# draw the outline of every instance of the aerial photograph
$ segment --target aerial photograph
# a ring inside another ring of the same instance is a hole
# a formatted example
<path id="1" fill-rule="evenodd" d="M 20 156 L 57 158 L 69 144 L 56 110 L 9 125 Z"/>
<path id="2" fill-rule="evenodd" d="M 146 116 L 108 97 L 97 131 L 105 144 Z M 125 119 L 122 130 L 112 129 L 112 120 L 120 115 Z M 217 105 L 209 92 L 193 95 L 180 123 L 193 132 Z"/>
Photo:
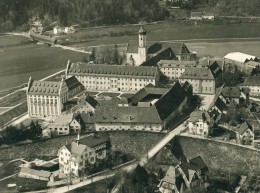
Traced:
<path id="1" fill-rule="evenodd" d="M 0 193 L 260 193 L 260 0 L 0 0 Z"/>

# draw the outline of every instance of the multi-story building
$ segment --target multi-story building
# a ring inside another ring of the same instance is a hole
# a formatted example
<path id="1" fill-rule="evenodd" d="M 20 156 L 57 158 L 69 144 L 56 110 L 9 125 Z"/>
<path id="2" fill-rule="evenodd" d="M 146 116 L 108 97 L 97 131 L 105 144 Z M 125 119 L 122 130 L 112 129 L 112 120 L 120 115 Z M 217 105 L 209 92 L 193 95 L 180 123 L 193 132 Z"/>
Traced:
<path id="1" fill-rule="evenodd" d="M 148 131 L 160 131 L 163 129 L 167 129 L 170 122 L 184 111 L 189 106 L 192 95 L 192 90 L 191 86 L 186 82 L 183 86 L 178 82 L 176 82 L 171 89 L 155 89 L 156 97 L 151 93 L 151 94 L 144 92 L 136 94 L 139 95 L 132 98 L 131 104 L 136 106 L 98 106 L 96 109 L 94 114 L 88 118 L 88 114 L 83 115 L 90 121 L 87 122 L 92 122 L 96 131 L 117 130 L 125 130 Z M 149 105 L 136 105 L 140 103 L 147 103 Z M 163 95 L 162 92 L 166 92 Z M 143 96 L 146 95 L 147 97 Z"/>
<path id="2" fill-rule="evenodd" d="M 260 80 L 259 76 L 251 76 L 247 78 L 245 82 L 239 85 L 240 88 L 243 89 L 241 88 L 246 88 L 250 89 L 250 95 L 253 96 L 259 97 L 260 95 Z"/>
<path id="3" fill-rule="evenodd" d="M 203 110 L 198 110 L 200 111 L 195 111 L 191 113 L 190 118 L 188 121 L 189 133 L 197 135 L 208 136 L 211 123 L 211 119 L 210 116 L 207 111 Z"/>
<path id="4" fill-rule="evenodd" d="M 149 84 L 156 85 L 159 80 L 160 76 L 159 72 L 158 67 L 131 66 L 113 65 L 96 64 L 76 63 L 71 63 L 68 61 L 66 72 L 67 77 L 75 76 L 84 86 L 87 90 L 104 91 L 114 91 L 133 92 L 139 90 Z"/>
<path id="5" fill-rule="evenodd" d="M 162 73 L 171 79 L 178 79 L 184 72 L 187 67 L 196 67 L 196 61 L 189 61 L 171 60 L 162 60 L 158 62 L 158 66 Z"/>
<path id="6" fill-rule="evenodd" d="M 90 136 L 80 139 L 79 134 L 76 142 L 73 142 L 60 148 L 58 152 L 59 162 L 59 170 L 61 174 L 67 175 L 71 175 L 80 176 L 84 175 L 85 169 L 86 168 L 88 164 L 92 164 L 96 163 L 97 159 L 103 160 L 102 159 L 106 158 L 108 151 L 110 147 L 109 144 L 109 140 L 105 138 L 101 138 L 93 136 Z"/>
<path id="7" fill-rule="evenodd" d="M 81 83 L 73 76 L 65 80 L 64 77 L 60 82 L 50 81 L 35 81 L 30 78 L 28 83 L 27 96 L 28 109 L 28 113 L 30 117 L 38 117 L 40 118 L 55 117 L 61 114 L 65 107 L 64 105 L 67 101 L 78 93 L 82 91 L 83 87 Z"/>
<path id="8" fill-rule="evenodd" d="M 202 94 L 215 94 L 216 85 L 214 76 L 213 75 L 210 69 L 205 67 L 196 67 L 198 68 L 193 67 L 189 67 L 188 69 L 187 67 L 183 74 L 179 77 L 180 82 L 183 83 L 187 81 L 192 85 L 193 89 L 193 93 Z"/>

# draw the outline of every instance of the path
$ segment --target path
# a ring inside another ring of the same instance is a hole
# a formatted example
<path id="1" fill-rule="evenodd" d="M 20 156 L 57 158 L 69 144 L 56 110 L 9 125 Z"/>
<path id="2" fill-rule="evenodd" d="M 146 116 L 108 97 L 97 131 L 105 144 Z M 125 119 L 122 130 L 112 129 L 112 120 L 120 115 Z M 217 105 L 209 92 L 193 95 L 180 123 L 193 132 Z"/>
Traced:
<path id="1" fill-rule="evenodd" d="M 1 179 L 0 180 L 1 181 L 8 179 L 17 175 L 19 174 L 17 173 L 14 174 L 6 177 L 5 177 Z"/>
<path id="2" fill-rule="evenodd" d="M 178 126 L 178 127 L 171 131 L 162 139 L 154 146 L 148 151 L 147 155 L 146 155 L 140 160 L 139 164 L 140 166 L 144 166 L 148 161 L 150 159 L 154 156 L 168 143 L 177 135 L 184 131 L 186 128 L 186 127 L 183 122 L 182 124 Z"/>
<path id="3" fill-rule="evenodd" d="M 79 52 L 89 54 L 93 53 L 92 52 L 86 51 L 83 49 L 81 49 L 73 47 L 66 46 L 55 44 L 53 45 L 52 46 L 52 47 L 56 47 L 68 50 Z"/>

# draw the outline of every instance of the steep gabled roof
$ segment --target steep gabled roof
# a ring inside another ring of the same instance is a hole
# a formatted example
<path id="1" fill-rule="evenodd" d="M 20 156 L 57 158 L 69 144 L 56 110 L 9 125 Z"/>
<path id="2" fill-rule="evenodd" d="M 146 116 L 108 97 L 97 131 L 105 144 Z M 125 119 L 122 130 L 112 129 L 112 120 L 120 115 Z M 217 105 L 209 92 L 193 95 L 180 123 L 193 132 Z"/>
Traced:
<path id="1" fill-rule="evenodd" d="M 64 80 L 64 85 L 68 87 L 69 91 L 74 89 L 75 88 L 80 87 L 78 86 L 82 86 L 83 88 L 83 86 L 75 76 L 73 76 Z"/>
<path id="2" fill-rule="evenodd" d="M 252 127 L 246 122 L 242 123 L 237 129 L 238 133 L 241 135 L 248 129 L 250 129 L 251 131 Z"/>
<path id="3" fill-rule="evenodd" d="M 72 155 L 80 155 L 84 153 L 86 146 L 87 145 L 79 144 L 75 143 L 77 142 L 73 142 L 67 145 L 65 145 L 65 146 Z"/>
<path id="4" fill-rule="evenodd" d="M 94 109 L 97 105 L 98 103 L 99 102 L 95 100 L 92 96 L 88 95 L 85 100 L 88 104 L 90 104 Z"/>
<path id="5" fill-rule="evenodd" d="M 176 110 L 183 101 L 187 95 L 187 94 L 184 88 L 182 87 L 178 81 L 177 81 L 170 90 L 159 99 L 155 104 L 155 106 L 160 116 L 161 120 L 165 120 L 170 114 Z"/>
<path id="6" fill-rule="evenodd" d="M 198 64 L 197 63 L 196 61 L 188 61 L 172 60 L 161 60 L 157 63 L 158 67 L 174 68 L 179 68 L 194 67 Z"/>

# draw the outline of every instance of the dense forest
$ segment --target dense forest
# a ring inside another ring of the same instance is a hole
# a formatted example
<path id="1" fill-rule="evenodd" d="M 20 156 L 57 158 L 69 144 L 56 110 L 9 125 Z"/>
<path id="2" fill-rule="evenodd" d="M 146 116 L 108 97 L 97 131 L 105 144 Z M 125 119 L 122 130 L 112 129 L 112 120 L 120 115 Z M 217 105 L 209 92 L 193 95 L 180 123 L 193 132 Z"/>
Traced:
<path id="1" fill-rule="evenodd" d="M 88 25 L 107 25 L 114 24 L 137 23 L 143 20 L 148 22 L 153 21 L 163 20 L 169 16 L 167 9 L 160 5 L 159 1 L 163 2 L 163 0 L 0 0 L 0 32 L 18 30 L 24 31 L 28 29 L 28 22 L 31 17 L 39 16 L 42 20 L 45 26 L 47 26 L 54 22 L 62 26 L 66 26 L 74 24 Z M 260 4 L 259 0 L 191 0 L 187 1 L 176 1 L 181 4 L 183 9 L 195 10 L 201 7 L 210 8 L 210 10 L 214 10 L 217 15 L 248 16 L 260 16 L 259 8 Z"/>
<path id="2" fill-rule="evenodd" d="M 174 5 L 179 6 L 186 9 L 196 9 L 202 7 L 206 8 L 210 8 L 211 10 L 215 10 L 216 15 L 231 16 L 260 16 L 259 7 L 260 9 L 260 1 L 258 0 L 189 0 L 188 2 L 183 0 L 181 0 L 174 3 L 173 2 Z"/>
<path id="3" fill-rule="evenodd" d="M 38 16 L 47 24 L 57 21 L 62 26 L 66 26 L 74 24 L 91 23 L 95 25 L 133 23 L 137 23 L 142 20 L 149 21 L 163 20 L 167 15 L 167 11 L 159 6 L 158 0 L 0 0 L 0 22 L 1 26 L 0 30 L 3 31 L 22 30 L 28 26 L 29 17 Z"/>

